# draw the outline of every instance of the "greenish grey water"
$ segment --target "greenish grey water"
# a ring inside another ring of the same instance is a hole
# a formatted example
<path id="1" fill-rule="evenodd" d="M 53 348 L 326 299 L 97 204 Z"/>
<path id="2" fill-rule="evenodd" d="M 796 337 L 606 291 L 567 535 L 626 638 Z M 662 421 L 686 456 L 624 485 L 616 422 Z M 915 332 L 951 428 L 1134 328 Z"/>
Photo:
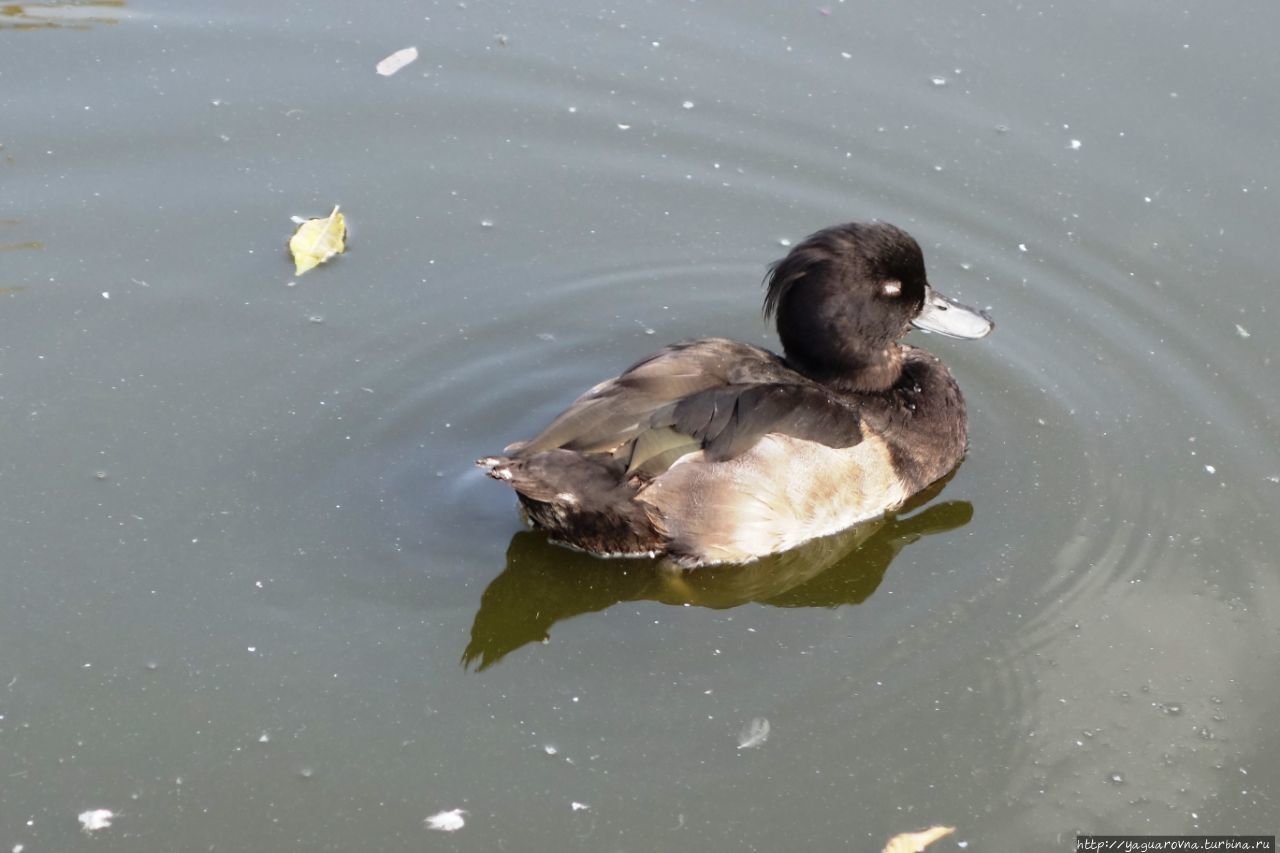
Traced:
<path id="1" fill-rule="evenodd" d="M 0 850 L 674 850 L 878 849 L 887 836 L 941 822 L 959 827 L 937 850 L 1071 850 L 1075 833 L 1273 833 L 1280 819 L 1276 720 L 1280 650 L 1275 252 L 1279 10 L 1269 3 L 1179 8 L 1156 3 L 887 4 L 647 3 L 626 6 L 384 3 L 371 10 L 318 2 L 63 6 L 51 22 L 31 3 L 0 15 L 0 542 Z M 977 344 L 918 337 L 952 366 L 971 404 L 971 453 L 947 484 L 892 518 L 755 566 L 680 577 L 638 562 L 595 562 L 522 530 L 509 492 L 478 475 L 470 460 L 532 433 L 580 391 L 669 340 L 711 333 L 772 344 L 759 319 L 760 275 L 788 241 L 835 222 L 873 216 L 907 227 L 924 245 L 934 283 L 997 317 L 996 334 Z M 293 214 L 322 215 L 340 202 L 352 228 L 349 254 L 295 281 L 283 248 Z M 378 59 L 413 44 L 420 60 L 388 79 L 373 73 Z M 96 807 L 120 813 L 111 828 L 83 835 L 76 815 Z M 423 818 L 456 807 L 468 813 L 456 834 L 428 830 Z M 771 724 L 764 744 L 739 750 L 739 733 L 757 717 Z"/>

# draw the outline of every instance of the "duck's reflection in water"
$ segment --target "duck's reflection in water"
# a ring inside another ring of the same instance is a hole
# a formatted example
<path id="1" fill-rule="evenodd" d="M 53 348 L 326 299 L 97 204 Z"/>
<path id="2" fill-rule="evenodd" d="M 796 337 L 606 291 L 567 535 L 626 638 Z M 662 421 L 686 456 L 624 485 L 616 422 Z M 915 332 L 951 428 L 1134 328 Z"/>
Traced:
<path id="1" fill-rule="evenodd" d="M 749 564 L 682 570 L 663 560 L 643 559 L 605 560 L 556 546 L 540 530 L 515 533 L 507 550 L 506 567 L 484 591 L 462 659 L 463 666 L 482 671 L 525 644 L 546 640 L 554 623 L 582 614 L 604 610 L 621 601 L 651 600 L 672 605 L 729 608 L 750 602 L 782 607 L 826 607 L 863 602 L 875 591 L 891 562 L 905 546 L 925 536 L 960 528 L 972 519 L 973 507 L 966 501 L 948 501 L 921 508 L 944 488 L 947 478 L 919 494 L 898 512 Z"/>

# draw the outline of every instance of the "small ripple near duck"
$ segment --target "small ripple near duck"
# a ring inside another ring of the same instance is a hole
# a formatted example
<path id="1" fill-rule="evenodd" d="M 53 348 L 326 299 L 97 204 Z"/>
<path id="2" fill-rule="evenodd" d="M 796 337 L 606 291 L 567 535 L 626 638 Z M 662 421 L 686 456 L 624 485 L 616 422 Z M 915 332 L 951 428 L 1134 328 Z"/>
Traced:
<path id="1" fill-rule="evenodd" d="M 722 338 L 703 338 L 669 345 L 584 393 L 537 436 L 477 462 L 489 476 L 512 485 L 530 522 L 563 543 L 601 556 L 665 555 L 686 567 L 751 561 L 882 515 L 954 469 L 967 449 L 967 419 L 963 395 L 948 368 L 927 350 L 898 342 L 911 326 L 957 338 L 981 338 L 994 328 L 990 318 L 941 295 L 928 284 L 921 247 L 904 230 L 879 222 L 842 224 L 814 233 L 771 266 L 766 276 L 765 317 L 774 317 L 784 354 Z"/>

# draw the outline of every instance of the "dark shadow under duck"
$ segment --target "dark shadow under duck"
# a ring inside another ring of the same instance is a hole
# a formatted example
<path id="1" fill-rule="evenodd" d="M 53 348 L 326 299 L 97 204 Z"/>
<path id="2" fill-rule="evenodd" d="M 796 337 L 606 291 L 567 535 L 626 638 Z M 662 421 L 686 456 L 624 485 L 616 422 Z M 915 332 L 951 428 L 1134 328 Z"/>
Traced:
<path id="1" fill-rule="evenodd" d="M 883 514 L 952 470 L 964 455 L 968 438 L 964 399 L 948 368 L 928 351 L 898 342 L 911 325 L 953 337 L 980 338 L 993 328 L 986 316 L 941 296 L 929 286 L 920 245 L 904 231 L 886 223 L 852 223 L 821 230 L 796 246 L 766 275 L 765 315 L 775 317 L 784 355 L 724 338 L 706 338 L 670 345 L 587 391 L 535 438 L 508 446 L 507 455 L 477 460 L 486 473 L 513 486 L 530 521 L 556 540 L 595 554 L 611 556 L 667 555 L 686 567 L 754 560 Z"/>
<path id="2" fill-rule="evenodd" d="M 752 602 L 771 607 L 800 608 L 829 608 L 861 604 L 875 592 L 889 567 L 903 549 L 928 536 L 953 531 L 971 522 L 973 507 L 966 501 L 929 502 L 938 496 L 947 480 L 945 476 L 906 502 L 902 508 L 833 535 L 816 539 L 781 554 L 767 556 L 748 564 L 708 567 L 692 572 L 671 571 L 664 561 L 617 560 L 609 566 L 589 555 L 550 545 L 545 531 L 515 532 L 507 548 L 504 570 L 484 589 L 461 660 L 464 667 L 482 672 L 525 644 L 549 641 L 556 623 L 610 608 L 621 602 L 653 601 L 668 605 L 726 609 Z"/>

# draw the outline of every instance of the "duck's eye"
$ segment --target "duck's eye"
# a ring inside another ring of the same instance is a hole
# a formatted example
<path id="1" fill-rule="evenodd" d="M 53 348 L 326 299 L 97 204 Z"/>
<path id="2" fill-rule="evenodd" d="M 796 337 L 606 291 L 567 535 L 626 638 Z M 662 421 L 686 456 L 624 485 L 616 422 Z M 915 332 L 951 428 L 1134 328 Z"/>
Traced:
<path id="1" fill-rule="evenodd" d="M 886 296 L 896 296 L 900 295 L 902 288 L 902 282 L 895 280 L 888 280 L 882 283 L 882 293 Z"/>

